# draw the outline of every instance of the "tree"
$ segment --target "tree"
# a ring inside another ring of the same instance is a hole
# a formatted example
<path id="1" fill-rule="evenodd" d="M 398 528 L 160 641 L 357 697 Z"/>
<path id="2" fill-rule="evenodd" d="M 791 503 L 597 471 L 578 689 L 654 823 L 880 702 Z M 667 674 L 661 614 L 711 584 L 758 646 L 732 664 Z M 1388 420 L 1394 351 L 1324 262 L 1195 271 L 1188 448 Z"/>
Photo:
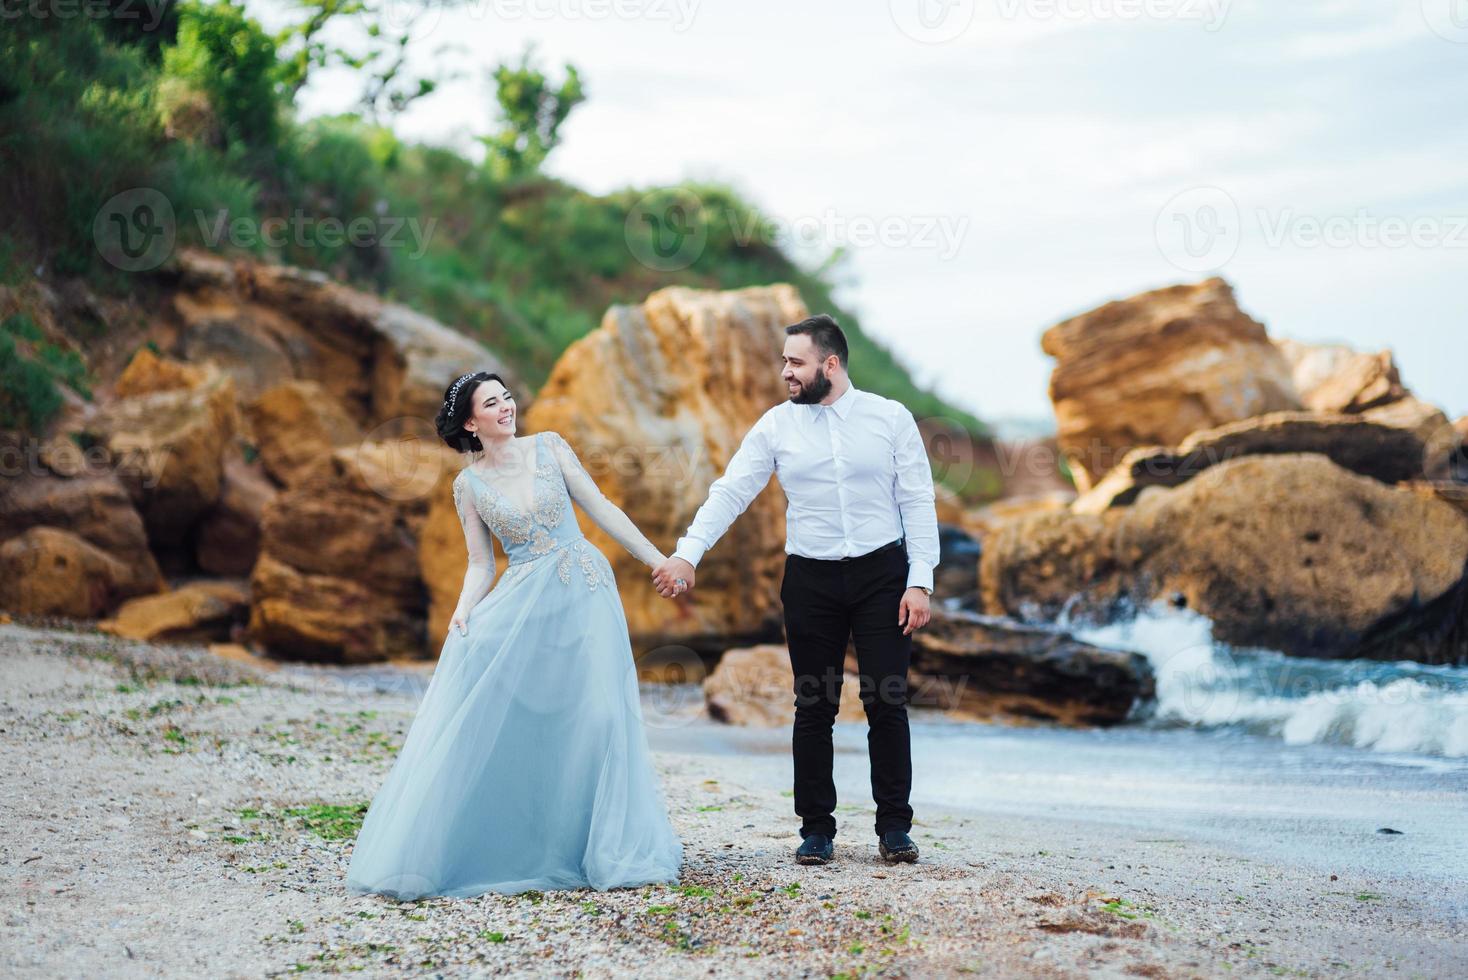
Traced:
<path id="1" fill-rule="evenodd" d="M 295 5 L 306 13 L 304 19 L 279 32 L 275 40 L 283 55 L 278 74 L 291 100 L 305 86 L 313 70 L 335 64 L 355 70 L 363 80 L 358 104 L 367 118 L 376 125 L 403 112 L 411 103 L 434 92 L 443 82 L 460 77 L 460 73 L 441 70 L 433 77 L 420 78 L 406 73 L 409 48 L 420 22 L 431 28 L 440 12 L 458 0 L 424 0 L 416 4 L 398 3 L 389 7 L 389 0 L 295 0 Z M 325 42 L 327 25 L 345 22 L 360 25 L 366 38 L 351 48 Z M 441 65 L 445 52 L 459 46 L 443 45 L 435 52 Z"/>
<path id="2" fill-rule="evenodd" d="M 180 6 L 177 43 L 163 51 L 163 83 L 176 80 L 204 94 L 215 114 L 226 142 L 253 147 L 274 146 L 279 126 L 280 97 L 277 90 L 276 45 L 255 20 L 247 16 L 242 5 L 228 0 L 217 3 L 190 2 Z"/>
<path id="3" fill-rule="evenodd" d="M 587 99 L 577 71 L 570 63 L 565 66 L 566 77 L 559 87 L 553 89 L 545 74 L 532 65 L 533 45 L 527 47 L 517 65 L 500 64 L 491 75 L 496 85 L 502 127 L 494 134 L 478 137 L 488 150 L 485 165 L 498 180 L 519 178 L 535 173 L 560 140 L 560 128 L 574 107 Z"/>

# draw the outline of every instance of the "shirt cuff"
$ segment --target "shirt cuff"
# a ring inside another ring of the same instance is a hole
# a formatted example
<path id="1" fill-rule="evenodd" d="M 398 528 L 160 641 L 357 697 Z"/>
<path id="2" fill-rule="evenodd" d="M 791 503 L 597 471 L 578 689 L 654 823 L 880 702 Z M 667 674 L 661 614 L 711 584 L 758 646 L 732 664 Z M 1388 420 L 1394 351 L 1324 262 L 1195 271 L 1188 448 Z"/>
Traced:
<path id="1" fill-rule="evenodd" d="M 685 536 L 678 541 L 676 549 L 671 557 L 683 559 L 696 568 L 706 550 L 706 546 L 692 537 Z"/>
<path id="2" fill-rule="evenodd" d="M 933 568 L 926 563 L 918 560 L 910 560 L 907 582 L 907 587 L 921 587 L 931 590 L 933 586 Z"/>

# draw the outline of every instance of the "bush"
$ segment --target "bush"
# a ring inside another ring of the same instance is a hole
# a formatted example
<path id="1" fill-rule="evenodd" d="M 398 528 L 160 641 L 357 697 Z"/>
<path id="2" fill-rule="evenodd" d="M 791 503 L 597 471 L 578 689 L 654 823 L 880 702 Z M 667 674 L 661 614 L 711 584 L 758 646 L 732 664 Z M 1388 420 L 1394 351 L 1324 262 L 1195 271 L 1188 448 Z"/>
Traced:
<path id="1" fill-rule="evenodd" d="M 247 16 L 243 7 L 229 0 L 209 4 L 196 0 L 179 6 L 177 43 L 163 50 L 163 85 L 180 83 L 208 96 L 224 140 L 252 147 L 274 147 L 278 132 L 281 103 L 277 82 L 278 72 L 275 44 L 257 22 Z"/>
<path id="2" fill-rule="evenodd" d="M 15 341 L 9 332 L 0 331 L 0 430 L 36 433 L 42 430 L 61 409 L 62 399 L 47 369 L 19 352 Z"/>

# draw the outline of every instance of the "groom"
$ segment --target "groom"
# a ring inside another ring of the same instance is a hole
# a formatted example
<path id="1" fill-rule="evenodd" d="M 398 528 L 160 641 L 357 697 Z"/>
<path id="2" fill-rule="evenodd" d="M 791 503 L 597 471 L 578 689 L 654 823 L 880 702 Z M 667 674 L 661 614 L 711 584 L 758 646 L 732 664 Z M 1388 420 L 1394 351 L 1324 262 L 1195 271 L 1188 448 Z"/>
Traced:
<path id="1" fill-rule="evenodd" d="M 750 429 L 670 558 L 652 572 L 659 593 L 666 598 L 694 585 L 696 564 L 776 473 L 788 500 L 786 559 L 781 596 L 796 699 L 792 747 L 794 762 L 794 811 L 802 818 L 798 863 L 823 864 L 832 858 L 835 833 L 832 728 L 837 714 L 847 640 L 854 638 L 861 680 L 861 696 L 869 727 L 868 742 L 879 852 L 887 861 L 915 861 L 919 851 L 909 835 L 912 820 L 910 740 L 906 707 L 912 632 L 926 625 L 939 546 L 931 470 L 915 419 L 899 402 L 853 387 L 847 373 L 848 347 L 842 330 L 831 316 L 816 315 L 786 328 L 782 375 L 789 388 L 789 400 L 768 410 Z"/>

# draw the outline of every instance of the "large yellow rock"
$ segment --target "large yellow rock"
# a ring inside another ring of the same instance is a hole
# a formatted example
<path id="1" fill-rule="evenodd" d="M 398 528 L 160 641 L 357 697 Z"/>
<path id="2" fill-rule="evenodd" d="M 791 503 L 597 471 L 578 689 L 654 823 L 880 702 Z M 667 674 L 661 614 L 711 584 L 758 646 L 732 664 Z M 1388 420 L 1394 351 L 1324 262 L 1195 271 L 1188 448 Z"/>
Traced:
<path id="1" fill-rule="evenodd" d="M 788 397 L 779 373 L 786 326 L 808 315 L 798 293 L 788 284 L 724 292 L 674 287 L 655 292 L 642 306 L 610 308 L 599 328 L 566 349 L 524 420 L 529 431 L 557 430 L 569 441 L 608 498 L 617 503 L 664 553 L 670 553 L 747 431 L 762 413 Z M 580 526 L 613 563 L 634 643 L 639 653 L 670 642 L 716 651 L 736 642 L 780 635 L 779 587 L 784 561 L 784 497 L 773 477 L 769 486 L 700 563 L 695 592 L 675 602 L 659 597 L 651 585 L 650 571 L 578 511 Z"/>
<path id="2" fill-rule="evenodd" d="M 238 416 L 232 379 L 210 367 L 192 387 L 167 387 L 115 400 L 103 406 L 88 426 L 106 447 L 113 466 L 140 511 L 154 547 L 180 545 L 196 520 L 220 499 L 224 459 L 238 428 Z"/>
<path id="3" fill-rule="evenodd" d="M 0 485 L 0 540 L 12 539 L 38 527 L 64 532 L 63 536 L 35 539 L 16 556 L 53 545 L 74 558 L 71 573 L 58 571 L 55 582 L 74 581 L 65 577 L 72 573 L 103 584 L 82 588 L 86 600 L 76 603 L 64 598 L 45 598 L 27 609 L 50 608 L 62 615 L 61 609 L 86 610 L 75 614 L 89 618 L 105 611 L 118 599 L 157 592 L 165 587 L 159 567 L 151 552 L 142 520 L 122 482 L 113 474 L 88 472 L 74 478 L 63 479 L 43 472 Z M 12 583 L 11 595 L 45 596 L 45 587 L 30 592 L 24 583 Z M 89 550 L 74 544 L 74 538 L 107 555 L 113 562 L 93 561 Z M 10 611 L 23 612 L 21 606 Z"/>
<path id="4" fill-rule="evenodd" d="M 762 644 L 746 648 L 732 649 L 725 652 L 714 669 L 703 682 L 706 707 L 711 717 L 724 723 L 758 727 L 787 727 L 793 724 L 795 713 L 794 681 L 787 648 L 782 645 Z M 866 718 L 860 696 L 859 678 L 854 674 L 844 671 L 837 720 L 860 721 Z"/>
<path id="5" fill-rule="evenodd" d="M 290 380 L 271 387 L 246 406 L 245 413 L 261 463 L 272 478 L 284 486 L 294 486 L 306 472 L 323 457 L 339 448 L 350 447 L 362 441 L 362 430 L 343 404 L 325 386 L 313 381 Z"/>
<path id="6" fill-rule="evenodd" d="M 426 599 L 421 571 L 420 538 L 432 500 L 449 492 L 434 493 L 454 454 L 445 447 L 430 451 L 415 442 L 394 440 L 334 450 L 303 470 L 296 485 L 279 493 L 265 508 L 261 524 L 261 554 L 251 576 L 252 595 L 251 636 L 276 657 L 358 662 L 425 655 L 425 651 L 424 618 Z M 462 531 L 451 554 L 464 555 Z"/>
<path id="7" fill-rule="evenodd" d="M 337 576 L 306 573 L 265 554 L 257 562 L 251 578 L 253 601 L 249 625 L 250 635 L 262 649 L 279 658 L 355 663 L 380 661 L 394 656 L 411 657 L 420 655 L 422 640 L 422 620 L 365 584 Z"/>
<path id="8" fill-rule="evenodd" d="M 1354 413 L 1398 400 L 1409 393 L 1402 383 L 1391 350 L 1385 349 L 1370 353 L 1356 351 L 1348 346 L 1331 344 L 1316 345 L 1285 338 L 1276 338 L 1274 342 L 1289 363 L 1295 387 L 1305 407 L 1313 411 Z"/>
<path id="9" fill-rule="evenodd" d="M 208 374 L 204 369 L 173 358 L 160 356 L 149 348 L 143 347 L 137 351 L 127 365 L 114 386 L 113 393 L 116 397 L 125 398 L 151 394 L 164 391 L 185 390 L 197 388 L 208 380 Z"/>
<path id="10" fill-rule="evenodd" d="M 1318 452 L 1342 467 L 1390 484 L 1424 475 L 1424 443 L 1411 428 L 1372 420 L 1371 414 L 1275 412 L 1192 433 L 1178 447 L 1138 447 L 1130 451 L 1097 484 L 1070 505 L 1077 513 L 1097 513 L 1110 507 L 1127 505 L 1147 486 L 1179 486 L 1209 467 L 1226 460 L 1251 455 Z"/>
<path id="11" fill-rule="evenodd" d="M 212 574 L 235 577 L 247 577 L 259 555 L 260 522 L 266 507 L 278 492 L 259 462 L 247 463 L 239 453 L 231 453 L 224 463 L 221 495 L 215 506 L 200 519 L 195 537 L 195 557 L 200 568 Z"/>
<path id="12" fill-rule="evenodd" d="M 465 371 L 492 370 L 512 381 L 516 373 L 485 345 L 419 312 L 334 281 L 324 273 L 279 265 L 226 260 L 206 252 L 186 249 L 177 253 L 180 287 L 174 310 L 180 322 L 178 344 L 191 360 L 213 360 L 235 377 L 247 398 L 288 377 L 319 382 L 376 439 L 414 429 L 435 415 L 447 384 Z"/>
<path id="13" fill-rule="evenodd" d="M 1468 589 L 1468 523 L 1453 505 L 1407 487 L 1394 487 L 1348 471 L 1318 453 L 1245 456 L 1213 465 L 1180 487 L 1145 487 L 1130 507 L 1112 508 L 1100 514 L 1053 513 L 1019 519 L 986 538 L 980 569 L 983 609 L 1042 620 L 1068 610 L 1106 617 L 1123 598 L 1142 604 L 1163 597 L 1211 618 L 1216 639 L 1233 644 L 1266 646 L 1296 655 L 1452 661 L 1468 654 L 1452 622 L 1459 597 Z"/>
<path id="14" fill-rule="evenodd" d="M 1430 479 L 1446 478 L 1452 465 L 1452 457 L 1461 444 L 1460 435 L 1447 417 L 1438 407 L 1409 395 L 1398 400 L 1363 411 L 1361 417 L 1376 423 L 1403 429 L 1414 434 L 1424 445 L 1420 470 Z"/>
<path id="15" fill-rule="evenodd" d="M 195 582 L 159 594 L 133 599 L 123 603 L 111 618 L 98 624 L 98 629 L 123 637 L 154 642 L 183 642 L 200 643 L 231 638 L 234 626 L 244 624 L 248 615 L 250 599 L 248 583 L 237 580 Z"/>
<path id="16" fill-rule="evenodd" d="M 1230 286 L 1216 277 L 1196 284 L 1172 286 L 1110 303 L 1051 327 L 1041 338 L 1044 351 L 1057 359 L 1048 388 L 1057 418 L 1059 448 L 1070 463 L 1078 491 L 1085 492 L 1133 446 L 1179 444 L 1189 433 L 1267 412 L 1301 409 L 1288 362 L 1266 335 L 1265 327 L 1239 309 Z"/>
<path id="17" fill-rule="evenodd" d="M 5 541 L 0 547 L 0 607 L 14 614 L 30 616 L 59 616 L 82 619 L 98 617 L 137 586 L 135 570 L 79 536 L 58 528 L 37 526 Z"/>

